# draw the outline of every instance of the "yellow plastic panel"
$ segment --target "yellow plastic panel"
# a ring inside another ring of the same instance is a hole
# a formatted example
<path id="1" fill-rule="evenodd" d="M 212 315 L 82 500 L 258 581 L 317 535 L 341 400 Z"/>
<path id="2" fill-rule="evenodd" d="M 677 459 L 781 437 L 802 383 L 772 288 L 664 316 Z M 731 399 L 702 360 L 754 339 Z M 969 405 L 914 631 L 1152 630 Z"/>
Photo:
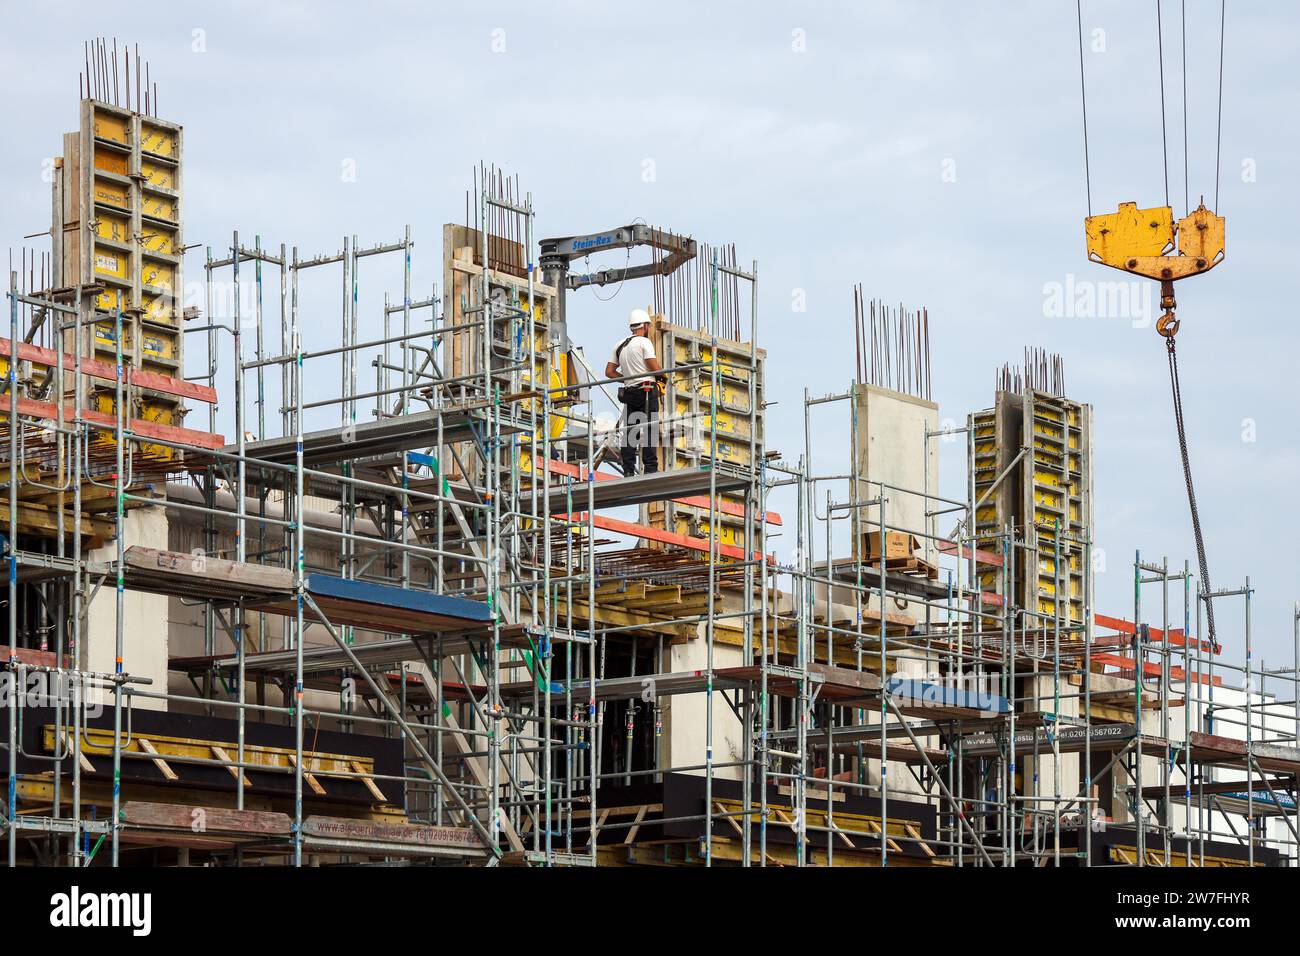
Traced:
<path id="1" fill-rule="evenodd" d="M 176 167 L 168 164 L 146 159 L 141 162 L 141 172 L 146 182 L 153 187 L 172 190 L 176 190 Z"/>
<path id="2" fill-rule="evenodd" d="M 128 275 L 129 261 L 129 256 L 121 251 L 105 246 L 96 245 L 93 254 L 93 265 L 95 274 L 125 279 Z"/>
<path id="3" fill-rule="evenodd" d="M 101 178 L 96 178 L 94 182 L 94 201 L 129 211 L 130 205 L 128 186 Z"/>
<path id="4" fill-rule="evenodd" d="M 142 283 L 157 289 L 172 290 L 174 286 L 176 269 L 172 264 L 152 259 L 144 259 L 141 279 Z"/>
<path id="5" fill-rule="evenodd" d="M 130 145 L 130 123 L 127 117 L 96 109 L 93 118 L 93 136 L 125 145 Z"/>
<path id="6" fill-rule="evenodd" d="M 170 158 L 176 158 L 177 148 L 177 136 L 174 131 L 148 123 L 142 123 L 141 130 L 141 147 L 143 151 Z"/>
<path id="7" fill-rule="evenodd" d="M 123 176 L 127 176 L 129 172 L 129 155 L 107 147 L 96 145 L 94 152 L 94 168 Z"/>

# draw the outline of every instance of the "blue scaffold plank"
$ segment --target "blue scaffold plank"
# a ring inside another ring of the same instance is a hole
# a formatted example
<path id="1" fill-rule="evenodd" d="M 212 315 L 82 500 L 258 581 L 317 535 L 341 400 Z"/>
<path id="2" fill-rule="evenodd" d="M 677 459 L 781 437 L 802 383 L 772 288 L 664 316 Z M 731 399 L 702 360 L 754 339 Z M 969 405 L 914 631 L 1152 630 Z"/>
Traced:
<path id="1" fill-rule="evenodd" d="M 367 605 L 393 612 L 407 612 L 436 619 L 440 622 L 472 625 L 491 621 L 491 611 L 484 602 L 363 580 L 347 579 L 320 573 L 309 573 L 305 581 L 306 589 L 313 597 L 321 599 L 336 607 L 346 604 Z"/>
<path id="2" fill-rule="evenodd" d="M 930 708 L 936 710 L 946 709 L 976 711 L 989 715 L 1009 713 L 1010 706 L 1006 698 L 992 693 L 956 687 L 914 679 L 895 676 L 889 679 L 887 686 L 889 692 L 900 705 L 915 709 Z"/>

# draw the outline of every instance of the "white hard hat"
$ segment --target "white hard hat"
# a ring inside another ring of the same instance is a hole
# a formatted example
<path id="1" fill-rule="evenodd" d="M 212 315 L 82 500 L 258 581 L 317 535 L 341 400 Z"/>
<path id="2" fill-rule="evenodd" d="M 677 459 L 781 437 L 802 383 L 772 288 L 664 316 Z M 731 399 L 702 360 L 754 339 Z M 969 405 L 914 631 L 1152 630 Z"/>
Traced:
<path id="1" fill-rule="evenodd" d="M 633 309 L 629 315 L 629 328 L 634 329 L 642 325 L 649 324 L 651 320 L 648 312 L 644 309 Z"/>

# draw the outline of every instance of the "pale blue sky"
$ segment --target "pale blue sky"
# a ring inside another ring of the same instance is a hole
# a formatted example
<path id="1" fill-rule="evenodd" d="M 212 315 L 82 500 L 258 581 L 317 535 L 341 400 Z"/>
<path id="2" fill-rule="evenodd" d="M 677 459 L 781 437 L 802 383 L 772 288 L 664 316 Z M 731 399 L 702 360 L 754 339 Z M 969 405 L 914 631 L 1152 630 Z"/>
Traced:
<path id="1" fill-rule="evenodd" d="M 1099 580 L 1099 610 L 1132 616 L 1132 552 L 1179 563 L 1193 554 L 1161 341 L 1127 319 L 1045 316 L 1046 284 L 1117 279 L 1083 257 L 1084 180 L 1075 8 L 1073 2 L 788 4 L 663 2 L 633 8 L 625 4 L 172 4 L 131 19 L 131 35 L 151 61 L 164 115 L 186 126 L 186 242 L 226 247 L 232 229 L 314 253 L 337 251 L 345 233 L 372 245 L 414 228 L 416 293 L 440 278 L 440 224 L 462 219 L 470 170 L 481 159 L 517 173 L 536 199 L 539 235 L 592 231 L 642 218 L 714 242 L 737 242 L 741 261 L 760 260 L 762 339 L 771 359 L 770 445 L 797 455 L 802 391 L 842 392 L 853 373 L 850 288 L 931 311 L 935 395 L 948 419 L 991 403 L 995 368 L 1035 344 L 1064 355 L 1069 395 L 1096 406 L 1096 540 L 1108 559 Z M 1179 286 L 1184 397 L 1215 586 L 1256 585 L 1255 654 L 1274 666 L 1290 660 L 1292 603 L 1298 596 L 1296 329 L 1287 319 L 1300 192 L 1294 179 L 1297 11 L 1283 5 L 1237 0 L 1228 4 L 1220 211 L 1228 218 L 1226 263 Z M 11 247 L 48 225 L 48 195 L 40 167 L 74 125 L 81 38 L 121 30 L 121 11 L 89 2 L 56 10 L 5 1 L 0 53 L 5 125 L 0 235 Z M 1154 3 L 1084 1 L 1094 211 L 1112 210 L 1122 200 L 1157 206 L 1164 199 Z M 1189 193 L 1213 204 L 1219 4 L 1188 1 Z M 1183 214 L 1180 8 L 1165 2 L 1170 188 L 1176 212 Z M 621 325 L 633 289 L 607 305 L 576 296 L 574 336 L 602 354 Z M 376 329 L 382 292 L 401 293 L 396 271 L 378 264 L 363 277 L 363 321 Z M 1240 599 L 1218 611 L 1227 656 L 1242 661 Z M 845 447 L 843 423 L 818 416 L 820 460 Z M 323 343 L 336 335 L 338 313 L 332 285 L 311 330 Z M 962 449 L 945 447 L 943 488 L 960 495 Z M 791 312 L 793 289 L 806 290 L 807 313 Z M 356 182 L 340 181 L 344 161 L 355 160 Z M 190 278 L 201 275 L 199 250 L 188 260 Z M 644 160 L 654 160 L 655 182 L 643 181 Z"/>

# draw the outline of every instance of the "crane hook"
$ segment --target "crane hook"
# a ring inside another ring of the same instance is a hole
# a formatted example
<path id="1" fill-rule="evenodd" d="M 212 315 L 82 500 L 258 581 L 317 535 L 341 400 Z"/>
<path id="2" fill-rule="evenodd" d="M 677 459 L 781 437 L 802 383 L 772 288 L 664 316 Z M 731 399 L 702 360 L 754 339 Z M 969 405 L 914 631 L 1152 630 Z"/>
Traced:
<path id="1" fill-rule="evenodd" d="M 1156 323 L 1156 330 L 1160 335 L 1172 340 L 1179 330 L 1180 322 L 1176 317 L 1173 311 L 1169 311 L 1160 316 Z"/>
<path id="2" fill-rule="evenodd" d="M 1159 334 L 1172 342 L 1180 327 L 1180 320 L 1176 319 L 1175 311 L 1176 303 L 1173 288 L 1173 281 L 1166 279 L 1161 282 L 1161 306 L 1164 312 L 1156 322 L 1156 330 Z"/>

